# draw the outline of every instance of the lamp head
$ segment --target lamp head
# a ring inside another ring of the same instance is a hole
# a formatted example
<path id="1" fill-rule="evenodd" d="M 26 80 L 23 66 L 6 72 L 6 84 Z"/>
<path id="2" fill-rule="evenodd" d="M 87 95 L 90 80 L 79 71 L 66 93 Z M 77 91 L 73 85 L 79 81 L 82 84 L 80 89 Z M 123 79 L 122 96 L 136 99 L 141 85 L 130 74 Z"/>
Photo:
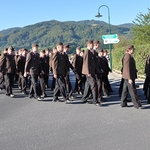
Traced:
<path id="1" fill-rule="evenodd" d="M 99 18 L 103 16 L 99 13 L 94 17 L 98 17 Z"/>

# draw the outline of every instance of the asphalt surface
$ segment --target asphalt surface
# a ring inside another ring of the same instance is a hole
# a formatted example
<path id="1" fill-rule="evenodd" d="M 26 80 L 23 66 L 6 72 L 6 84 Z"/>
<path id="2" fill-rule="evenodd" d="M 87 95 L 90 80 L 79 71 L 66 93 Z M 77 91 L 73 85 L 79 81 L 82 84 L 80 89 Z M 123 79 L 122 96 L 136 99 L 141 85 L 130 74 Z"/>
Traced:
<path id="1" fill-rule="evenodd" d="M 126 108 L 120 108 L 120 98 L 118 95 L 118 90 L 121 77 L 122 76 L 112 73 L 108 76 L 112 87 L 114 91 L 110 97 L 105 98 L 105 102 L 102 102 L 102 107 L 99 107 L 92 104 L 80 104 L 81 96 L 77 94 L 77 98 L 70 104 L 66 104 L 63 102 L 52 102 L 52 96 L 53 92 L 48 89 L 46 92 L 49 97 L 47 97 L 42 101 L 38 101 L 35 99 L 30 99 L 26 96 L 20 93 L 18 89 L 14 87 L 13 91 L 15 95 L 15 98 L 10 98 L 5 96 L 5 91 L 0 91 L 0 150 L 149 150 L 150 148 L 150 129 L 149 131 L 150 123 L 150 105 L 146 105 L 146 100 L 141 89 L 139 88 L 143 83 L 143 81 L 137 80 L 136 82 L 139 96 L 144 107 L 144 109 L 134 109 L 132 102 L 129 102 L 130 107 Z M 72 85 L 74 86 L 75 77 L 72 74 L 71 77 Z"/>

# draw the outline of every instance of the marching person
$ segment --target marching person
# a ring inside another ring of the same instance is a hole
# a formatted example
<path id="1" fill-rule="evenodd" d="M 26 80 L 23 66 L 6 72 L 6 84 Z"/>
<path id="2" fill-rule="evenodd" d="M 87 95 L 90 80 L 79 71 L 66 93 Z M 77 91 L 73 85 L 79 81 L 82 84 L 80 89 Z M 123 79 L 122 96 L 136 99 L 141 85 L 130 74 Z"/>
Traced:
<path id="1" fill-rule="evenodd" d="M 46 88 L 49 88 L 49 83 L 48 85 L 49 79 L 49 75 L 50 65 L 49 64 L 50 58 L 49 53 L 50 55 L 50 49 L 47 48 L 45 51 L 45 63 L 46 67 L 45 70 L 46 68 L 45 73 L 45 80 Z"/>
<path id="2" fill-rule="evenodd" d="M 104 52 L 103 48 L 102 50 L 99 51 L 99 58 L 101 62 L 102 72 L 101 78 L 102 82 L 102 88 L 103 94 L 104 96 L 102 97 L 108 97 L 110 93 L 111 91 L 112 93 L 112 91 L 108 78 L 109 71 L 110 73 L 111 71 L 108 65 L 107 59 L 103 56 Z"/>
<path id="3" fill-rule="evenodd" d="M 76 53 L 73 57 L 72 59 L 72 63 L 73 69 L 74 67 L 76 71 L 75 75 L 76 77 L 75 90 L 73 91 L 78 92 L 78 94 L 82 95 L 82 71 L 83 59 L 80 55 L 81 51 L 81 48 L 80 47 L 76 47 Z"/>
<path id="4" fill-rule="evenodd" d="M 102 76 L 101 78 L 103 70 L 102 69 L 101 60 L 99 58 L 98 54 L 98 50 L 100 46 L 100 42 L 97 40 L 96 39 L 93 43 L 93 47 L 95 59 L 96 67 L 96 80 L 98 87 L 98 97 L 99 101 L 101 101 L 102 93 Z"/>
<path id="5" fill-rule="evenodd" d="M 71 102 L 70 101 L 66 94 L 65 82 L 65 78 L 64 78 L 66 74 L 68 67 L 67 69 L 67 64 L 66 59 L 63 53 L 63 43 L 61 42 L 56 45 L 57 49 L 57 52 L 53 54 L 52 61 L 52 68 L 54 77 L 56 80 L 56 81 L 53 97 L 53 102 L 60 101 L 62 101 L 58 98 L 59 94 L 60 91 L 64 99 L 63 101 L 67 101 L 65 102 L 67 103 Z"/>
<path id="6" fill-rule="evenodd" d="M 5 84 L 4 77 L 4 73 L 2 72 L 0 72 L 0 90 L 6 89 L 5 88 Z M 0 57 L 7 53 L 8 49 L 9 48 L 5 48 L 2 52 L 2 53 Z M 0 58 L 0 60 L 1 60 L 1 59 Z"/>
<path id="7" fill-rule="evenodd" d="M 96 68 L 96 64 L 94 58 L 95 58 L 93 52 L 93 42 L 94 41 L 90 40 L 86 42 L 87 46 L 87 50 L 86 50 L 83 58 L 83 62 L 82 73 L 86 75 L 86 79 L 84 93 L 81 101 L 82 103 L 86 103 L 87 101 L 87 99 L 89 95 L 89 89 L 91 89 L 93 97 L 93 103 L 97 106 L 101 106 L 100 101 L 98 101 L 98 91 L 96 79 L 95 72 Z"/>
<path id="8" fill-rule="evenodd" d="M 149 54 L 146 60 L 145 66 L 145 70 L 146 78 L 145 79 L 143 89 L 144 93 L 145 97 L 146 95 L 147 103 L 150 104 L 150 54 Z"/>
<path id="9" fill-rule="evenodd" d="M 21 84 L 21 91 L 22 93 L 27 95 L 26 86 L 27 88 L 27 77 L 24 77 L 24 69 L 26 60 L 26 56 L 28 52 L 29 51 L 25 48 L 24 48 L 20 50 L 20 54 L 21 53 L 18 57 L 16 61 L 16 65 L 17 73 L 18 73 Z"/>
<path id="10" fill-rule="evenodd" d="M 39 95 L 42 95 L 39 97 L 43 98 L 48 96 L 46 94 L 45 91 L 46 85 L 47 71 L 47 62 L 45 60 L 45 50 L 41 50 L 40 53 L 40 67 L 41 67 L 43 72 L 39 74 L 39 84 L 40 82 L 39 91 Z"/>
<path id="11" fill-rule="evenodd" d="M 133 54 L 135 49 L 134 50 L 134 45 L 128 45 L 126 48 L 126 52 L 123 58 L 123 66 L 122 77 L 124 80 L 122 93 L 121 98 L 121 107 L 128 107 L 127 102 L 127 98 L 128 90 L 130 95 L 135 108 L 143 107 L 142 106 L 140 102 L 139 97 L 138 97 L 136 88 L 135 83 L 135 79 L 137 78 L 137 74 L 136 63 L 132 55 Z"/>
<path id="12" fill-rule="evenodd" d="M 38 44 L 32 44 L 32 48 L 31 53 L 30 51 L 27 55 L 25 64 L 24 77 L 28 77 L 26 76 L 29 75 L 31 76 L 31 84 L 29 92 L 29 98 L 32 98 L 33 97 L 37 99 L 38 100 L 43 100 L 39 97 L 38 90 L 38 77 L 40 73 L 42 73 L 40 66 L 40 59 L 38 51 Z"/>
<path id="13" fill-rule="evenodd" d="M 12 91 L 13 82 L 14 78 L 14 75 L 16 71 L 16 68 L 14 54 L 14 49 L 11 45 L 10 47 L 8 47 L 7 53 L 3 53 L 1 57 L 0 58 L 0 73 L 1 71 L 4 75 L 5 84 L 6 88 L 6 96 L 10 96 L 11 98 L 15 96 L 14 95 Z"/>
<path id="14" fill-rule="evenodd" d="M 63 46 L 63 52 L 65 53 L 63 53 L 65 57 L 66 61 L 66 66 L 67 64 L 66 68 L 67 67 L 65 78 L 67 92 L 68 94 L 68 96 L 70 99 L 74 99 L 72 87 L 69 76 L 70 72 L 70 67 L 74 72 L 74 67 L 73 69 L 72 65 L 69 60 L 68 54 L 67 54 L 69 50 L 69 45 L 67 44 Z"/>
<path id="15" fill-rule="evenodd" d="M 49 62 L 50 70 L 52 73 L 52 81 L 51 86 L 51 90 L 52 92 L 55 88 L 56 79 L 54 78 L 52 66 L 53 55 L 57 52 L 57 48 L 55 47 L 53 47 L 51 54 L 50 52 L 50 57 Z"/>

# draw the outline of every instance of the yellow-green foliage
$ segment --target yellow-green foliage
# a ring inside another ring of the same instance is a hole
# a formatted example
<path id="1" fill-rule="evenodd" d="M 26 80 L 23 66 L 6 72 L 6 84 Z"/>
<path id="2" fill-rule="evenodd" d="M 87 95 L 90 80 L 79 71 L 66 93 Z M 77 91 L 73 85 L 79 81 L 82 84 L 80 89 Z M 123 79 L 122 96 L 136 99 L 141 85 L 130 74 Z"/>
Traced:
<path id="1" fill-rule="evenodd" d="M 135 46 L 135 51 L 133 56 L 136 62 L 136 65 L 138 72 L 139 75 L 143 75 L 144 73 L 145 66 L 145 62 L 147 57 L 150 52 L 150 44 L 146 44 L 148 45 L 141 45 Z M 118 49 L 114 49 L 112 52 L 112 59 L 113 69 L 120 70 L 121 70 L 122 64 L 122 58 L 124 54 L 125 50 L 125 48 L 116 48 Z"/>

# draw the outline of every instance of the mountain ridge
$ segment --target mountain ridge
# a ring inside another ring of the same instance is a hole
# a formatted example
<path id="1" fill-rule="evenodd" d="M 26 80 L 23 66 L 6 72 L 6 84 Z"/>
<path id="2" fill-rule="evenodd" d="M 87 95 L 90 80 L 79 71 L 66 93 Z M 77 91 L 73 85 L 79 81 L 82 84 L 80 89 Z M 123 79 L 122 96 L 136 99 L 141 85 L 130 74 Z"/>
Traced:
<path id="1" fill-rule="evenodd" d="M 107 34 L 109 33 L 108 29 L 108 25 L 107 23 L 103 21 L 91 20 L 71 21 L 63 21 L 63 22 L 56 20 L 49 20 L 51 21 L 46 21 L 40 22 L 22 27 L 16 27 L 7 29 L 0 31 L 0 48 L 1 50 L 11 45 L 18 49 L 22 47 L 31 48 L 32 43 L 38 43 L 40 47 L 44 49 L 44 48 L 48 47 L 52 48 L 55 44 L 59 42 L 68 43 L 71 45 L 74 50 L 77 45 L 84 47 L 87 40 L 90 39 L 97 39 L 101 41 L 101 37 L 103 34 Z M 112 34 L 116 34 L 130 37 L 130 31 L 133 25 L 132 23 L 124 23 L 126 24 L 116 25 L 110 25 L 111 30 L 110 33 Z"/>

